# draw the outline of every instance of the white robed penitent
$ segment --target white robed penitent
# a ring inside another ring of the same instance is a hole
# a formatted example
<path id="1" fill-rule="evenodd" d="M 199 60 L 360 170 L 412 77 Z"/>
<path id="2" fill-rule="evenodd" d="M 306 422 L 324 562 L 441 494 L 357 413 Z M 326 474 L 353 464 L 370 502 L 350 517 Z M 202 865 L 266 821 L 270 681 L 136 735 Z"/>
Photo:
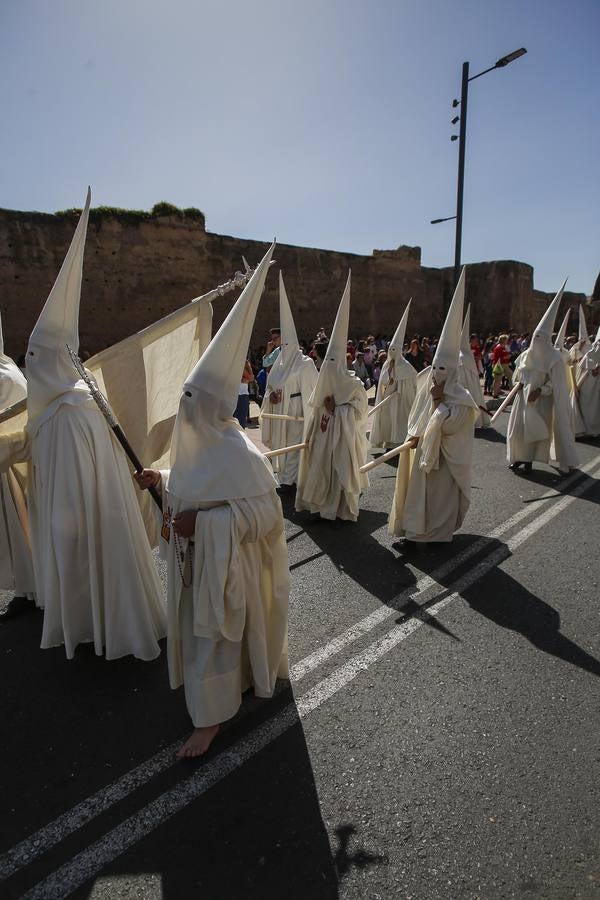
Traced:
<path id="1" fill-rule="evenodd" d="M 272 246 L 184 385 L 175 424 L 171 452 L 171 470 L 161 473 L 165 519 L 161 551 L 168 565 L 168 663 L 171 688 L 184 685 L 187 707 L 196 728 L 220 723 L 234 715 L 240 705 L 243 690 L 252 685 L 257 696 L 271 697 L 278 676 L 287 677 L 287 610 L 289 591 L 289 572 L 282 513 L 271 466 L 232 417 L 253 325 L 273 250 Z M 193 540 L 181 539 L 169 525 L 171 517 L 185 510 L 197 510 Z"/>
<path id="2" fill-rule="evenodd" d="M 93 642 L 96 652 L 112 659 L 130 654 L 149 661 L 160 654 L 159 640 L 166 633 L 166 610 L 125 455 L 92 398 L 86 383 L 78 378 L 65 345 L 79 349 L 78 322 L 83 260 L 90 200 L 90 192 L 63 265 L 31 335 L 27 351 L 28 391 L 26 441 L 13 440 L 15 458 L 29 457 L 27 492 L 29 503 L 31 541 L 38 601 L 45 608 L 41 646 L 47 648 L 63 644 L 70 659 L 79 643 Z M 10 440 L 3 445 L 3 465 L 10 456 Z"/>
<path id="3" fill-rule="evenodd" d="M 572 408 L 564 362 L 560 352 L 553 346 L 551 341 L 556 316 L 564 291 L 565 281 L 546 311 L 534 332 L 530 347 L 518 357 L 513 376 L 513 384 L 522 384 L 522 388 L 516 395 L 512 406 L 507 429 L 507 459 L 511 465 L 518 462 L 536 462 L 548 463 L 550 459 L 555 460 L 561 472 L 577 466 L 577 454 L 574 439 Z M 530 400 L 532 393 L 540 389 L 540 394 L 534 402 Z"/>
<path id="4" fill-rule="evenodd" d="M 595 437 L 600 435 L 600 327 L 596 334 L 594 342 L 585 354 L 579 364 L 576 387 L 576 432 L 578 436 L 586 436 Z"/>
<path id="5" fill-rule="evenodd" d="M 444 323 L 431 368 L 419 373 L 417 393 L 409 419 L 408 437 L 419 437 L 416 449 L 400 455 L 389 522 L 389 533 L 417 542 L 449 542 L 464 520 L 470 504 L 471 467 L 474 427 L 479 408 L 470 393 L 458 381 L 459 358 L 465 287 L 465 272 L 463 268 Z M 436 409 L 430 392 L 433 377 L 439 382 L 445 381 L 442 399 Z"/>
<path id="6" fill-rule="evenodd" d="M 387 351 L 387 358 L 381 370 L 375 400 L 375 406 L 387 401 L 372 414 L 374 420 L 369 441 L 372 447 L 386 447 L 395 446 L 402 443 L 406 437 L 408 425 L 408 419 L 416 394 L 417 374 L 414 368 L 403 356 L 403 348 L 411 300 L 409 301 Z"/>
<path id="7" fill-rule="evenodd" d="M 337 518 L 354 521 L 358 518 L 360 493 L 369 485 L 368 476 L 359 469 L 365 463 L 368 448 L 366 435 L 368 402 L 366 392 L 360 379 L 347 369 L 346 354 L 348 335 L 350 292 L 350 278 L 349 274 L 325 356 L 309 405 L 309 417 L 306 433 L 307 448 L 301 455 L 295 506 L 297 510 L 307 510 L 329 520 Z M 326 398 L 332 398 L 335 405 L 332 413 L 325 405 Z"/>
<path id="8" fill-rule="evenodd" d="M 260 414 L 288 416 L 286 419 L 261 418 L 261 435 L 263 443 L 272 450 L 303 443 L 309 412 L 309 401 L 317 380 L 318 374 L 314 361 L 302 353 L 299 344 L 292 314 L 281 272 L 279 273 L 279 285 L 281 350 L 269 374 Z M 292 486 L 297 483 L 300 451 L 295 451 L 272 458 L 272 464 L 280 484 Z"/>
<path id="9" fill-rule="evenodd" d="M 35 600 L 35 584 L 29 538 L 29 525 L 26 498 L 23 488 L 24 482 L 22 474 L 17 467 L 12 467 L 0 476 L 0 589 L 14 592 L 16 596 L 25 596 Z M 4 411 L 25 398 L 27 394 L 27 384 L 23 374 L 10 357 L 5 354 L 2 325 L 0 320 L 0 411 Z"/>

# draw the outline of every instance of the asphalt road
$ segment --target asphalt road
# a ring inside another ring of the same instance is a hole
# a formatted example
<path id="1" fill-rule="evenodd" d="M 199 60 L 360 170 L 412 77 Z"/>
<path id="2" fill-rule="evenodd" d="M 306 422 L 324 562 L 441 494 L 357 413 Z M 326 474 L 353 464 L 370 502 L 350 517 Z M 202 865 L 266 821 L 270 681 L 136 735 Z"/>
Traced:
<path id="1" fill-rule="evenodd" d="M 108 663 L 83 647 L 69 663 L 62 649 L 40 651 L 41 612 L 0 621 L 3 747 L 0 775 L 2 898 L 162 898 L 328 900 L 335 898 L 462 898 L 594 898 L 600 896 L 600 633 L 598 628 L 600 443 L 579 443 L 581 470 L 564 480 L 546 466 L 520 478 L 506 470 L 504 436 L 491 429 L 475 438 L 472 507 L 454 545 L 406 559 L 386 529 L 395 469 L 387 464 L 374 470 L 357 525 L 325 523 L 284 504 L 293 584 L 290 608 L 291 684 L 281 683 L 274 701 L 245 700 L 239 716 L 225 727 L 204 763 L 175 763 L 174 750 L 190 729 L 182 694 L 168 689 L 165 654 L 151 664 L 129 659 Z"/>

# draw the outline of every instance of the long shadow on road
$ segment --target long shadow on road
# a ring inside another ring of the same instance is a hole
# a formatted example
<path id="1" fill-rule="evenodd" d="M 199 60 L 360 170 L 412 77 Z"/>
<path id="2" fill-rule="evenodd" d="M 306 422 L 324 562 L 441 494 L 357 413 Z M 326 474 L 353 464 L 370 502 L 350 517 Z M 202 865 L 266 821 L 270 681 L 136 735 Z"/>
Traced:
<path id="1" fill-rule="evenodd" d="M 477 558 L 484 561 L 487 556 L 494 556 L 496 561 L 492 568 L 473 584 L 461 590 L 460 595 L 469 605 L 471 609 L 494 623 L 499 627 L 519 633 L 534 647 L 596 676 L 600 676 L 600 662 L 593 657 L 562 633 L 560 614 L 554 607 L 533 594 L 500 567 L 501 563 L 512 555 L 506 543 L 490 538 Z M 457 573 L 453 572 L 446 577 L 436 575 L 436 580 L 447 588 L 446 594 L 439 594 L 423 604 L 410 600 L 401 607 L 402 615 L 396 621 L 400 623 L 417 614 L 427 624 L 455 639 L 454 635 L 434 617 L 428 616 L 428 609 L 449 593 L 454 592 Z M 436 553 L 419 555 L 418 564 L 424 573 L 433 574 L 443 561 L 450 559 L 462 549 L 479 540 L 479 536 L 464 534 L 455 537 L 453 544 L 438 549 Z"/>
<path id="2" fill-rule="evenodd" d="M 351 866 L 375 865 L 380 859 L 357 846 L 353 855 L 347 851 L 347 840 L 342 854 L 332 851 L 322 818 L 309 754 L 302 725 L 296 714 L 296 722 L 278 738 L 170 819 L 164 822 L 126 853 L 105 868 L 97 885 L 90 883 L 72 895 L 76 898 L 115 896 L 119 885 L 118 897 L 143 896 L 144 879 L 152 874 L 160 879 L 163 900 L 199 897 L 215 900 L 219 898 L 247 898 L 251 900 L 284 897 L 298 899 L 335 900 L 338 896 L 338 861 L 341 865 L 341 876 Z M 202 771 L 202 763 L 182 765 L 178 773 L 180 781 Z M 279 701 L 294 703 L 290 688 L 279 694 Z"/>

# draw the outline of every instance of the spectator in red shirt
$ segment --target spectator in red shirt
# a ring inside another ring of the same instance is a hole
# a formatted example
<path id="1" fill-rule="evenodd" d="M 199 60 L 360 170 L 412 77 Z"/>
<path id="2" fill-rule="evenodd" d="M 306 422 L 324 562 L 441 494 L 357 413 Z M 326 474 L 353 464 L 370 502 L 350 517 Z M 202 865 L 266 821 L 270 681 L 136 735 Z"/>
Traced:
<path id="1" fill-rule="evenodd" d="M 511 355 L 508 346 L 508 334 L 501 334 L 492 352 L 492 373 L 494 377 L 492 388 L 492 397 L 498 398 L 503 378 L 507 378 L 510 384 L 512 377 L 512 373 L 509 364 L 511 359 Z"/>
<path id="2" fill-rule="evenodd" d="M 470 347 L 474 357 L 477 368 L 478 373 L 480 376 L 483 374 L 482 353 L 480 342 L 477 334 L 472 334 L 470 337 Z"/>

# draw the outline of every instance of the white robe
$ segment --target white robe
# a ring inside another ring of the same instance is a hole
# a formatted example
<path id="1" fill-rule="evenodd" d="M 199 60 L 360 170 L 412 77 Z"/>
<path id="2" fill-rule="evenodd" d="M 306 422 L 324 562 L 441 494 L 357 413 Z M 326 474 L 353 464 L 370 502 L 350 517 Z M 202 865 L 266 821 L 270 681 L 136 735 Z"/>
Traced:
<path id="1" fill-rule="evenodd" d="M 16 470 L 11 469 L 0 476 L 0 589 L 14 592 L 16 596 L 26 596 L 35 601 L 35 584 L 29 537 L 29 529 L 26 498 L 22 488 L 21 481 Z M 3 357 L 0 367 L 0 409 L 4 410 L 24 399 L 27 393 L 25 378 L 9 357 Z"/>
<path id="2" fill-rule="evenodd" d="M 302 362 L 284 383 L 278 384 L 277 389 L 282 391 L 280 403 L 272 403 L 270 397 L 273 389 L 268 380 L 261 412 L 301 417 L 303 421 L 291 421 L 268 419 L 261 419 L 261 437 L 264 444 L 273 450 L 303 442 L 310 410 L 308 402 L 316 384 L 318 373 L 313 361 L 307 357 L 303 357 Z M 284 454 L 273 458 L 271 462 L 280 484 L 293 485 L 297 483 L 300 457 L 300 450 L 292 453 Z"/>
<path id="3" fill-rule="evenodd" d="M 81 392 L 72 392 L 52 403 L 29 442 L 28 494 L 32 551 L 38 602 L 44 609 L 42 649 L 64 644 L 67 657 L 72 658 L 78 643 L 93 643 L 97 656 L 104 652 L 108 660 L 131 654 L 143 660 L 155 659 L 161 651 L 158 642 L 166 633 L 166 612 L 160 581 L 157 574 L 125 456 L 92 398 Z"/>
<path id="4" fill-rule="evenodd" d="M 408 419 L 410 411 L 416 395 L 417 374 L 414 368 L 402 358 L 395 362 L 392 378 L 390 382 L 390 368 L 388 359 L 382 368 L 375 398 L 375 406 L 386 398 L 391 397 L 373 416 L 373 423 L 370 439 L 371 446 L 376 447 L 394 446 L 403 442 L 407 435 Z"/>
<path id="5" fill-rule="evenodd" d="M 600 368 L 600 344 L 594 344 L 580 363 L 577 384 L 577 391 L 575 395 L 576 409 L 576 434 L 581 435 L 587 435 L 593 437 L 600 435 L 600 375 L 592 373 Z"/>
<path id="6" fill-rule="evenodd" d="M 353 521 L 358 519 L 360 494 L 369 484 L 368 475 L 359 472 L 360 466 L 365 465 L 368 448 L 366 434 L 368 403 L 366 391 L 358 378 L 348 385 L 343 403 L 337 403 L 333 415 L 329 414 L 324 405 L 311 409 L 306 435 L 308 446 L 302 454 L 299 470 L 295 507 L 298 511 L 307 510 L 329 520 L 337 518 Z"/>
<path id="7" fill-rule="evenodd" d="M 35 601 L 35 581 L 29 540 L 27 511 L 25 498 L 14 472 L 11 468 L 7 473 L 0 475 L 0 589 L 14 592 L 16 596 L 26 596 Z"/>
<path id="8" fill-rule="evenodd" d="M 513 384 L 522 383 L 524 387 L 516 396 L 511 409 L 507 430 L 507 459 L 510 464 L 517 462 L 536 462 L 548 463 L 552 457 L 563 472 L 577 465 L 577 454 L 574 441 L 573 411 L 569 396 L 565 365 L 561 357 L 556 359 L 546 373 L 524 366 L 522 354 L 513 373 Z M 538 388 L 542 389 L 540 397 L 532 403 L 527 402 L 529 393 Z"/>
<path id="9" fill-rule="evenodd" d="M 176 537 L 172 529 L 168 530 L 169 540 L 161 539 L 161 553 L 168 564 L 168 657 L 170 686 L 174 688 L 184 685 L 186 704 L 195 727 L 205 727 L 223 722 L 235 715 L 241 704 L 242 692 L 252 685 L 257 696 L 267 698 L 272 697 L 277 677 L 288 677 L 287 642 L 287 612 L 289 592 L 289 571 L 281 504 L 273 489 L 257 497 L 194 505 L 198 509 L 193 542 Z M 169 516 L 188 509 L 190 505 L 163 488 L 164 506 Z M 162 484 L 168 483 L 163 471 Z"/>
<path id="10" fill-rule="evenodd" d="M 433 439 L 432 465 L 429 471 L 422 468 L 423 434 L 419 438 L 416 450 L 403 453 L 400 458 L 396 477 L 395 490 L 389 520 L 389 533 L 418 542 L 451 542 L 455 532 L 461 526 L 470 505 L 471 467 L 473 440 L 473 427 L 477 412 L 473 407 L 442 402 L 433 414 L 427 431 L 431 428 Z"/>

